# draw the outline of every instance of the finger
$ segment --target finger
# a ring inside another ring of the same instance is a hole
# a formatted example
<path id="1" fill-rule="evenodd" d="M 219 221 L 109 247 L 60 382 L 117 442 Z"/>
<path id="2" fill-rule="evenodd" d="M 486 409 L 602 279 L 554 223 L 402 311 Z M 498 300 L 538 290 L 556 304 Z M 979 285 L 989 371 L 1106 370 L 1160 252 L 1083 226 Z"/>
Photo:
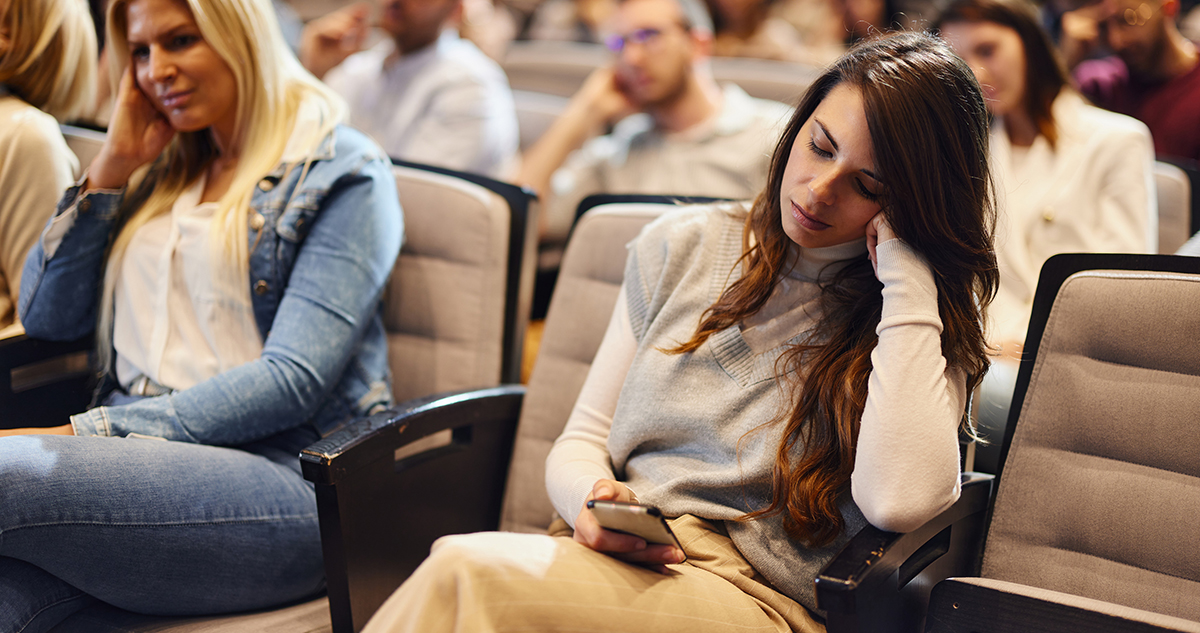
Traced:
<path id="1" fill-rule="evenodd" d="M 610 555 L 621 560 L 639 565 L 658 566 L 682 563 L 685 559 L 682 550 L 674 546 L 653 544 L 640 551 L 623 553 L 611 553 Z"/>

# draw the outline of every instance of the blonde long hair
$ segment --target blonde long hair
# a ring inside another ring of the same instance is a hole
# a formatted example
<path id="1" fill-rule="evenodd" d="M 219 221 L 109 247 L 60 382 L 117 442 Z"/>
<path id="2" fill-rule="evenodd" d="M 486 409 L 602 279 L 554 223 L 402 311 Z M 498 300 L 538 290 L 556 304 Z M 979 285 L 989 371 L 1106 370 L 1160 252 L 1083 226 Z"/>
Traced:
<path id="1" fill-rule="evenodd" d="M 21 99 L 64 122 L 76 116 L 92 102 L 95 91 L 97 48 L 96 35 L 86 3 L 82 0 L 10 0 L 7 11 L 0 15 L 0 32 L 8 32 L 9 43 L 0 56 L 0 84 L 6 85 Z"/>
<path id="2" fill-rule="evenodd" d="M 214 262 L 225 262 L 224 270 L 214 270 L 214 275 L 227 274 L 244 284 L 248 278 L 248 220 L 250 199 L 258 182 L 278 166 L 291 137 L 302 105 L 319 113 L 320 125 L 313 126 L 304 142 L 310 158 L 321 142 L 346 116 L 344 101 L 302 67 L 285 43 L 269 0 L 174 0 L 186 4 L 203 38 L 232 70 L 237 87 L 237 118 L 232 146 L 240 149 L 237 171 L 227 191 L 220 199 L 212 221 Z M 123 255 L 136 231 L 150 220 L 169 211 L 177 198 L 201 175 L 218 153 L 207 130 L 178 133 L 159 158 L 133 175 L 120 213 L 124 223 L 111 246 L 105 273 L 97 332 L 100 361 L 106 370 L 111 365 L 113 294 Z M 114 85 L 124 73 L 130 56 L 127 39 L 127 7 L 133 0 L 113 0 L 108 9 L 107 36 L 111 74 Z"/>

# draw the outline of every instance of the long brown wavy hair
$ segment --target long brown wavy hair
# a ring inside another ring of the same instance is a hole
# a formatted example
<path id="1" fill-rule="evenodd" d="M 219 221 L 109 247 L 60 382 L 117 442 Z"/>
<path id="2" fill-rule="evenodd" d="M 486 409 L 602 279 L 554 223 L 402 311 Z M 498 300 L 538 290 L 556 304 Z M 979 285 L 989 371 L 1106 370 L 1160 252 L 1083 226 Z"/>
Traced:
<path id="1" fill-rule="evenodd" d="M 1036 7 L 1026 0 L 954 0 L 942 11 L 933 26 L 939 32 L 946 24 L 988 22 L 1013 29 L 1019 35 L 1025 55 L 1024 109 L 1037 126 L 1039 133 L 1046 137 L 1052 148 L 1057 142 L 1057 131 L 1052 112 L 1052 104 L 1064 88 L 1069 88 L 1070 82 L 1065 66 L 1046 32 L 1041 26 Z"/>
<path id="2" fill-rule="evenodd" d="M 803 97 L 774 151 L 766 189 L 757 197 L 747 218 L 743 234 L 742 274 L 704 314 L 692 339 L 667 352 L 684 353 L 696 350 L 713 334 L 742 321 L 762 308 L 787 266 L 789 250 L 797 247 L 785 234 L 781 222 L 781 187 L 785 167 L 799 130 L 834 87 L 845 83 L 861 92 L 879 178 L 886 185 L 881 210 L 897 236 L 926 258 L 934 274 L 943 329 L 942 351 L 948 365 L 966 372 L 968 391 L 976 386 L 989 366 L 983 330 L 984 312 L 996 292 L 998 275 L 992 241 L 995 219 L 987 144 L 987 113 L 980 89 L 971 70 L 938 38 L 909 32 L 859 44 L 825 71 Z M 847 488 L 854 465 L 858 431 L 867 396 L 867 386 L 882 308 L 882 287 L 866 257 L 849 261 L 822 289 L 822 316 L 810 335 L 782 355 L 777 366 L 789 404 L 775 421 L 787 424 L 773 466 L 771 504 L 742 517 L 752 519 L 781 514 L 789 536 L 813 547 L 828 544 L 845 528 L 837 499 Z"/>

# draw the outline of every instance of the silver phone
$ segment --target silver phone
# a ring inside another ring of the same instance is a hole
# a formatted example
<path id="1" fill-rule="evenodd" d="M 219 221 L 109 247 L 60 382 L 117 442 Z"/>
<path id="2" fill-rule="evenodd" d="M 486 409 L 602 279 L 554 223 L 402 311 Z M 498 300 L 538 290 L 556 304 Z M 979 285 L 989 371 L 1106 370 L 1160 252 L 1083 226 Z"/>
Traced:
<path id="1" fill-rule="evenodd" d="M 603 528 L 640 537 L 648 543 L 670 545 L 683 550 L 658 507 L 633 503 L 612 501 L 590 500 L 586 504 Z"/>

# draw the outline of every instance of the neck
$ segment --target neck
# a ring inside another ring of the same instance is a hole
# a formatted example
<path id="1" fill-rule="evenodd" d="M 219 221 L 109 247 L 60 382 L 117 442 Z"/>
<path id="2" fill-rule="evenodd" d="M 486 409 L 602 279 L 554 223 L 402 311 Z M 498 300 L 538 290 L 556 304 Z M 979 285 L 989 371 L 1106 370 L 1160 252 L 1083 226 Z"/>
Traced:
<path id="1" fill-rule="evenodd" d="M 440 37 L 444 29 L 440 29 L 431 37 L 427 36 L 415 39 L 405 38 L 394 38 L 395 50 L 392 57 L 397 58 L 415 53 L 434 45 Z"/>
<path id="2" fill-rule="evenodd" d="M 710 74 L 697 72 L 692 74 L 686 84 L 684 91 L 676 98 L 666 103 L 657 104 L 647 109 L 659 129 L 666 132 L 681 132 L 708 120 L 718 112 L 723 102 L 723 93 Z"/>
<path id="3" fill-rule="evenodd" d="M 1004 115 L 1002 119 L 1005 130 L 1011 145 L 1021 147 L 1028 147 L 1032 145 L 1039 133 L 1038 128 L 1031 115 L 1023 109 L 1019 109 Z"/>
<path id="4" fill-rule="evenodd" d="M 217 124 L 210 127 L 210 136 L 216 148 L 219 161 L 227 161 L 231 159 L 236 160 L 236 156 L 240 153 L 233 143 L 233 126 L 230 124 L 225 125 Z"/>
<path id="5" fill-rule="evenodd" d="M 1159 78 L 1166 80 L 1181 76 L 1191 71 L 1200 61 L 1195 44 L 1185 38 L 1175 28 L 1169 28 L 1162 56 L 1157 68 Z"/>

